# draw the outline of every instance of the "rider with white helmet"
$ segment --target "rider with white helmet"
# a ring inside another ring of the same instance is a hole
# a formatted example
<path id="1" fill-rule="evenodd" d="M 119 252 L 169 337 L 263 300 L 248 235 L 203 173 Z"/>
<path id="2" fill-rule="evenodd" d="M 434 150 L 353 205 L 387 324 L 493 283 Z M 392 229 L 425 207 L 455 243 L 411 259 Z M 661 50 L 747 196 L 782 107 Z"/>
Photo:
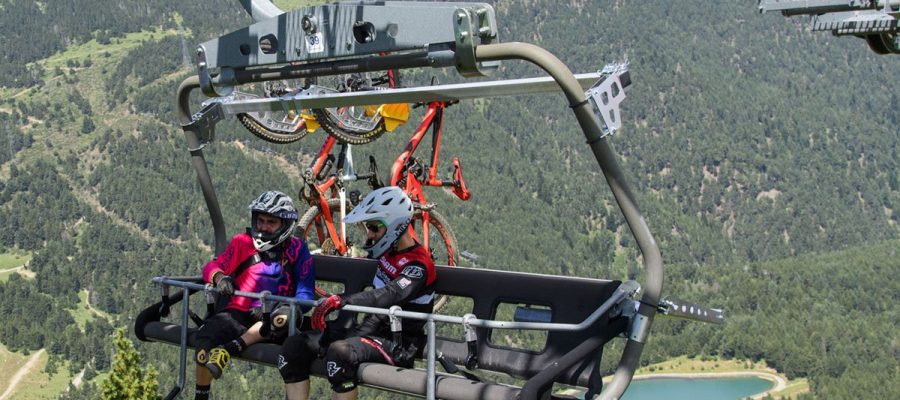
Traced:
<path id="1" fill-rule="evenodd" d="M 413 203 L 399 187 L 384 187 L 371 192 L 343 219 L 345 223 L 360 223 L 366 231 L 365 249 L 378 265 L 373 282 L 374 289 L 347 295 L 334 295 L 322 301 L 313 312 L 311 323 L 314 330 L 326 330 L 325 315 L 347 304 L 385 308 L 397 305 L 408 311 L 430 313 L 433 307 L 436 272 L 429 250 L 419 244 L 409 227 L 413 217 Z M 286 384 L 286 390 L 289 400 L 307 399 L 309 395 L 309 367 L 324 346 L 326 373 L 337 398 L 351 399 L 356 397 L 357 369 L 362 362 L 375 362 L 406 367 L 412 366 L 414 357 L 425 345 L 424 320 L 402 319 L 402 333 L 392 335 L 388 316 L 367 315 L 363 322 L 344 335 L 331 331 L 322 342 L 315 336 L 306 333 L 286 339 L 279 360 L 279 369 Z"/>
<path id="2" fill-rule="evenodd" d="M 395 245 L 401 237 L 406 232 L 413 215 L 413 208 L 412 203 L 406 194 L 397 187 L 384 187 L 374 191 L 364 198 L 343 220 L 346 224 L 363 223 L 381 224 L 385 229 L 383 234 L 375 235 L 369 235 L 374 231 L 367 229 L 367 239 L 363 248 L 370 253 L 368 258 L 378 258 Z"/>

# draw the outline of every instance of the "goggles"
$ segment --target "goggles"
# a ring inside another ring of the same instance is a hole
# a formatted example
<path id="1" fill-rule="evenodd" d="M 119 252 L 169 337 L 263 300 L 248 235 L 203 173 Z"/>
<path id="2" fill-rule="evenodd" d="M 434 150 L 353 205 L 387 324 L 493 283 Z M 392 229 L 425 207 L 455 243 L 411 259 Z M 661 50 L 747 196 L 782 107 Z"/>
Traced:
<path id="1" fill-rule="evenodd" d="M 365 224 L 364 222 L 365 229 L 369 231 L 374 233 L 379 231 L 385 227 L 383 223 L 379 222 L 366 222 Z"/>

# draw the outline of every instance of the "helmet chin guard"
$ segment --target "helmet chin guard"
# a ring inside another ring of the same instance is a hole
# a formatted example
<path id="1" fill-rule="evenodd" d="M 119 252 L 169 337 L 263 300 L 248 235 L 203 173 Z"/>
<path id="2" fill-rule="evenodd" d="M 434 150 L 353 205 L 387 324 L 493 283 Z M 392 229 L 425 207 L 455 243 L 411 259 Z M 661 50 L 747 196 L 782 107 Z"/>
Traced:
<path id="1" fill-rule="evenodd" d="M 413 216 L 413 205 L 408 196 L 397 186 L 379 188 L 370 193 L 348 214 L 344 217 L 343 222 L 350 224 L 371 221 L 380 221 L 387 229 L 380 239 L 363 247 L 369 254 L 369 258 L 378 258 L 388 251 L 399 239 L 406 230 Z"/>
<path id="2" fill-rule="evenodd" d="M 282 219 L 282 226 L 275 232 L 270 234 L 258 231 L 255 226 L 255 215 L 252 219 L 253 226 L 251 229 L 251 236 L 253 240 L 254 247 L 261 252 L 267 251 L 288 239 L 293 233 L 296 222 Z"/>

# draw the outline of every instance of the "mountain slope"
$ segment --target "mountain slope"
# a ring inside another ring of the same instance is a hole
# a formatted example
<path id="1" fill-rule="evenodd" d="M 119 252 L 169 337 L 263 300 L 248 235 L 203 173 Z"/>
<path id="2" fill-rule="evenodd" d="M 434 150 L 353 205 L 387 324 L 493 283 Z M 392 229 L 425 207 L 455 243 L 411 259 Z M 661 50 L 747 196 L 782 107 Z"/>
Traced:
<path id="1" fill-rule="evenodd" d="M 670 269 L 665 287 L 734 311 L 726 329 L 659 323 L 648 361 L 689 351 L 762 358 L 796 376 L 810 376 L 817 396 L 845 399 L 874 380 L 858 378 L 859 373 L 892 361 L 883 354 L 850 355 L 854 340 L 896 352 L 897 335 L 885 330 L 882 337 L 842 337 L 831 329 L 852 325 L 879 332 L 898 315 L 878 301 L 898 293 L 876 277 L 898 273 L 886 247 L 896 246 L 900 182 L 898 176 L 897 94 L 884 78 L 900 74 L 896 58 L 874 56 L 861 41 L 809 33 L 794 21 L 757 13 L 753 6 L 676 1 L 652 5 L 612 1 L 529 2 L 495 1 L 503 41 L 530 41 L 553 51 L 576 72 L 591 71 L 614 59 L 629 59 L 634 83 L 623 106 L 624 128 L 611 140 Z M 99 351 L 112 327 L 103 320 L 91 321 L 81 333 L 68 313 L 83 288 L 93 293 L 92 305 L 119 318 L 112 325 L 123 326 L 158 295 L 148 278 L 162 274 L 194 274 L 210 255 L 211 229 L 173 110 L 174 89 L 194 68 L 184 64 L 185 48 L 250 22 L 230 0 L 187 4 L 165 1 L 147 5 L 126 3 L 115 9 L 99 6 L 60 12 L 54 2 L 44 11 L 16 2 L 3 2 L 2 22 L 17 17 L 25 25 L 0 24 L 20 36 L 29 25 L 52 19 L 67 33 L 60 42 L 33 45 L 35 53 L 6 65 L 29 78 L 0 84 L 0 194 L 0 247 L 33 250 L 33 282 L 16 277 L 0 287 L 0 304 L 15 303 L 1 312 L 19 322 L 0 329 L 0 341 L 14 349 L 47 347 L 52 355 L 70 358 L 72 370 L 108 368 L 108 353 Z M 466 101 L 447 110 L 443 158 L 460 156 L 473 199 L 465 203 L 438 189 L 428 194 L 452 223 L 462 248 L 480 255 L 479 264 L 490 268 L 619 279 L 638 268 L 637 252 L 587 147 L 560 95 Z M 292 145 L 278 146 L 257 140 L 232 121 L 220 124 L 215 143 L 205 149 L 230 235 L 246 225 L 246 205 L 255 193 L 271 188 L 298 193 L 297 177 L 322 140 L 322 131 Z M 357 159 L 373 153 L 384 169 L 404 146 L 410 126 L 357 150 Z M 759 298 L 822 311 L 817 322 L 808 313 L 762 314 L 744 303 Z M 277 385 L 242 386 L 236 379 L 221 384 L 248 396 L 279 395 Z M 149 356 L 161 371 L 174 370 L 171 348 L 151 344 Z M 514 77 L 539 75 L 532 65 L 507 61 L 498 75 Z M 408 72 L 409 81 L 426 82 L 434 73 L 444 82 L 460 80 L 454 71 Z M 815 349 L 802 335 L 806 327 L 820 322 L 824 338 Z M 241 365 L 246 376 L 277 382 L 272 372 Z M 882 262 L 879 268 L 856 269 L 867 254 Z M 783 264 L 775 282 L 764 272 L 745 273 Z M 878 303 L 866 313 L 850 313 L 853 305 Z M 846 316 L 833 320 L 824 309 L 847 309 Z M 699 334 L 716 338 L 706 345 L 692 344 Z M 122 26 L 101 24 L 110 18 L 126 21 Z M 846 248 L 852 256 L 820 252 Z M 46 319 L 24 318 L 40 309 Z M 817 280 L 835 274 L 843 280 Z M 875 292 L 884 297 L 853 297 Z M 865 279 L 851 279 L 857 270 Z"/>

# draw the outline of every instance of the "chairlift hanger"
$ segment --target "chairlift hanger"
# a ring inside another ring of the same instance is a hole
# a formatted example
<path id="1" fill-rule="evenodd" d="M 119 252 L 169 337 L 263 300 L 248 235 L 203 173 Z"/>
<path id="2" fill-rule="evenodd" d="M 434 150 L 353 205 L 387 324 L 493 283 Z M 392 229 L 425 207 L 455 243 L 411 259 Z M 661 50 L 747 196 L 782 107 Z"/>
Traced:
<path id="1" fill-rule="evenodd" d="M 541 47 L 523 43 L 496 43 L 498 30 L 493 10 L 487 3 L 344 2 L 303 8 L 283 14 L 267 0 L 240 0 L 243 7 L 258 21 L 251 26 L 202 44 L 199 49 L 198 75 L 184 80 L 177 92 L 178 114 L 213 226 L 216 254 L 223 252 L 226 244 L 223 218 L 202 149 L 212 138 L 215 123 L 224 117 L 223 101 L 213 100 L 194 116 L 190 111 L 190 92 L 199 87 L 209 96 L 220 97 L 230 94 L 237 84 L 310 76 L 418 67 L 454 67 L 463 76 L 480 76 L 497 67 L 499 61 L 516 59 L 530 62 L 545 70 L 562 90 L 618 204 L 642 254 L 646 277 L 640 301 L 619 302 L 602 320 L 609 321 L 616 315 L 625 315 L 627 323 L 614 332 L 591 328 L 592 336 L 564 339 L 551 331 L 547 346 L 567 346 L 565 353 L 540 365 L 523 388 L 507 393 L 519 393 L 523 399 L 546 395 L 547 385 L 560 380 L 577 365 L 595 372 L 603 345 L 614 335 L 625 334 L 626 344 L 612 381 L 603 387 L 600 399 L 619 398 L 630 383 L 659 304 L 663 273 L 660 252 L 617 163 L 610 145 L 604 138 L 617 126 L 609 123 L 609 116 L 594 109 L 610 99 L 616 105 L 624 95 L 624 83 L 617 78 L 618 87 L 595 86 L 588 99 L 582 84 L 562 62 Z M 442 276 L 449 294 L 465 285 L 462 279 L 473 273 L 502 276 L 504 280 L 581 287 L 584 295 L 600 292 L 588 289 L 595 284 L 608 300 L 619 282 L 459 268 Z M 181 345 L 179 380 L 169 397 L 177 396 L 185 382 L 188 301 L 183 301 L 184 311 L 180 333 L 171 326 L 147 325 L 146 317 L 135 329 L 140 338 L 148 339 L 144 327 L 157 326 L 160 340 Z M 365 260 L 318 258 L 317 262 L 331 266 L 317 271 L 317 276 L 348 268 L 365 268 Z M 474 305 L 483 315 L 490 316 L 490 306 L 497 301 L 490 287 L 469 294 L 480 299 Z M 428 388 L 418 395 L 436 398 L 434 360 L 429 357 L 428 369 L 422 375 Z M 535 356 L 486 346 L 482 340 L 477 349 L 485 354 L 496 354 L 499 360 L 511 355 L 529 358 Z M 439 346 L 446 355 L 456 344 L 436 341 L 430 335 L 429 356 Z M 151 307 L 145 313 L 158 321 L 161 313 Z M 172 296 L 171 303 L 191 294 L 186 286 L 180 296 Z M 503 82 L 481 84 L 481 89 L 494 85 L 503 86 Z M 463 90 L 479 89 L 479 84 L 469 84 Z M 563 299 L 544 298 L 544 304 Z M 530 294 L 519 294 L 531 304 Z M 163 305 L 170 305 L 166 290 Z M 512 284 L 507 290 L 523 289 Z M 360 290 L 367 282 L 357 282 Z M 327 101 L 324 97 L 309 101 Z M 392 37 L 404 40 L 384 40 Z"/>
<path id="2" fill-rule="evenodd" d="M 391 1 L 381 2 L 350 1 L 300 8 L 268 17 L 275 12 L 264 3 L 272 4 L 268 1 L 243 0 L 242 5 L 258 20 L 254 24 L 201 44 L 198 48 L 198 73 L 202 90 L 209 96 L 228 96 L 235 85 L 254 81 L 293 78 L 410 67 L 454 67 L 464 76 L 483 76 L 499 67 L 498 61 L 478 61 L 475 56 L 475 46 L 493 43 L 498 35 L 493 7 L 485 3 L 476 3 Z M 252 14 L 259 9 L 269 9 L 268 13 Z"/>
<path id="3" fill-rule="evenodd" d="M 811 15 L 810 30 L 831 32 L 835 36 L 853 36 L 865 39 L 871 50 L 880 55 L 893 54 L 900 54 L 900 11 L 893 8 L 900 6 L 900 0 L 759 0 L 758 8 L 761 13 L 778 11 L 787 17 L 799 15 Z"/>

